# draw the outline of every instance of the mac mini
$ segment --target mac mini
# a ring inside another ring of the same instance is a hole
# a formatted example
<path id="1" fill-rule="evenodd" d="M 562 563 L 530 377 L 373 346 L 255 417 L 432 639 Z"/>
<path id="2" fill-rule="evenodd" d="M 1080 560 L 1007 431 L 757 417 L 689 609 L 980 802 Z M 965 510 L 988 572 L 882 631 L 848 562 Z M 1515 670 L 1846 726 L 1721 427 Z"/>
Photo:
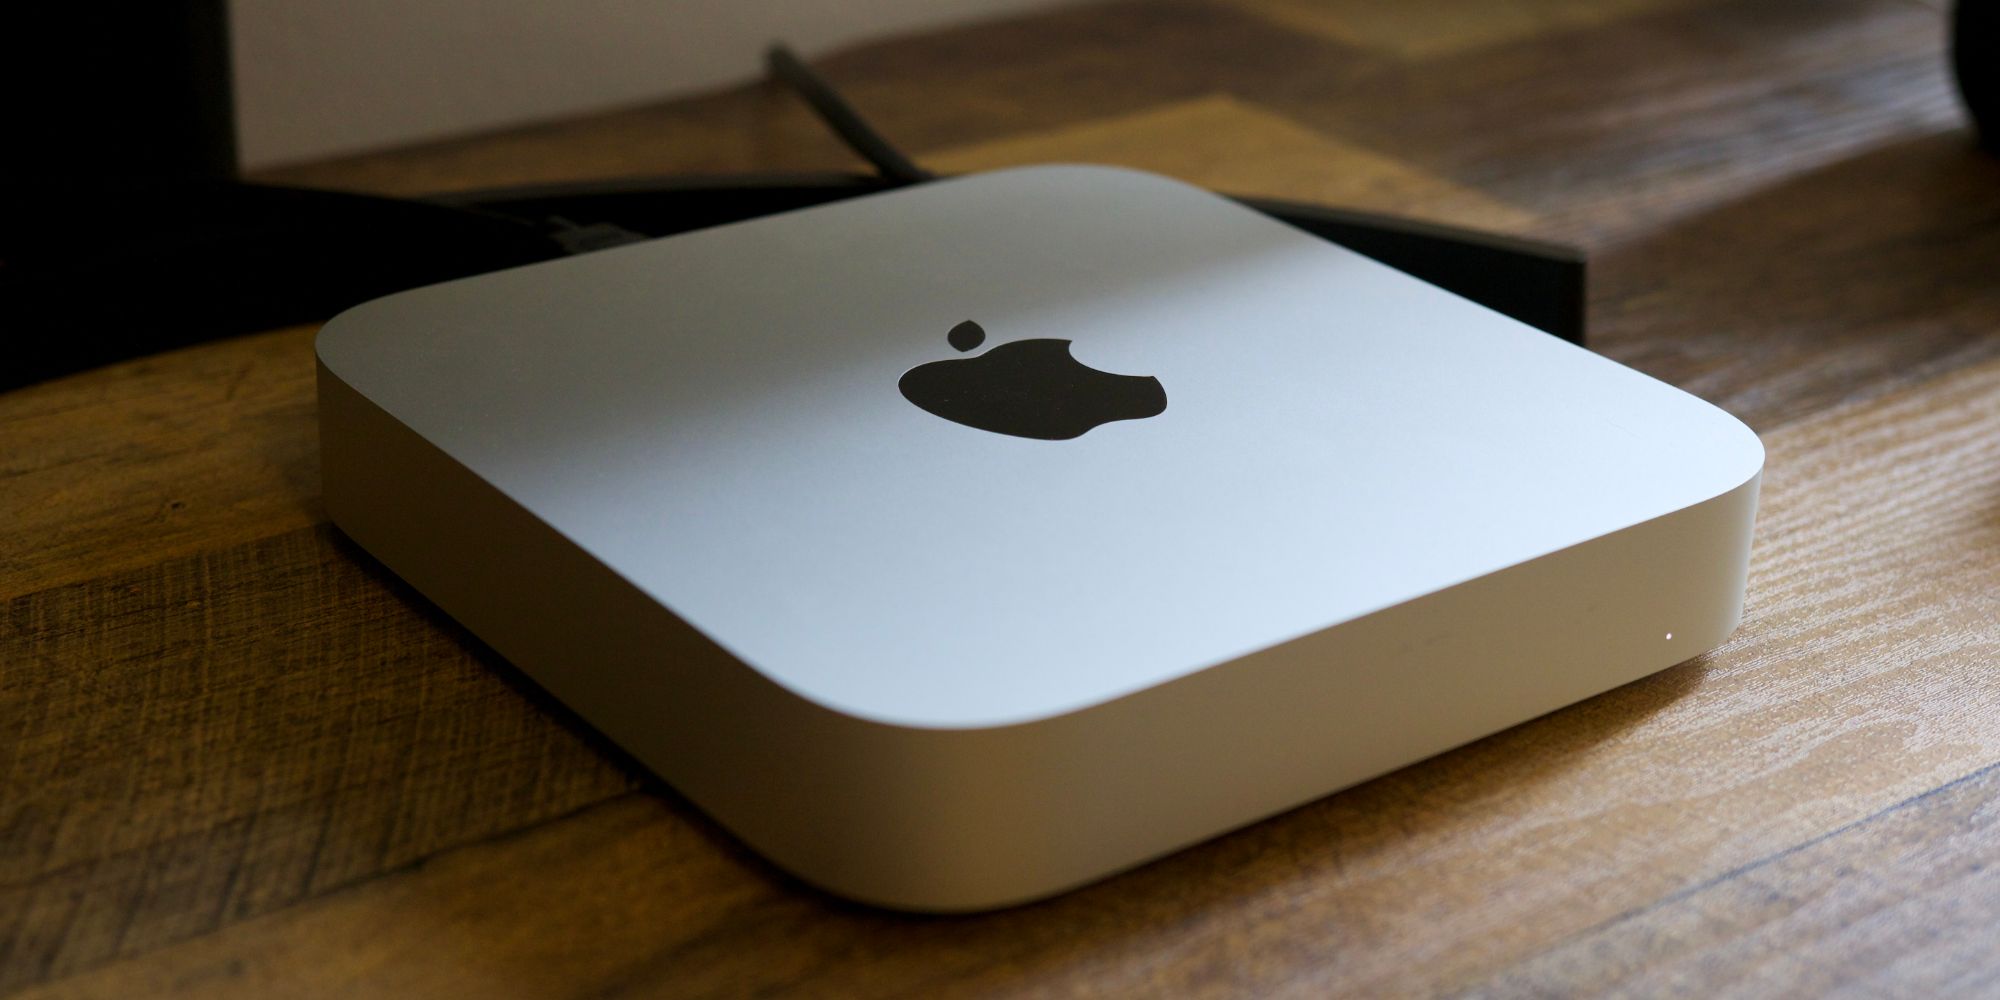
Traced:
<path id="1" fill-rule="evenodd" d="M 897 909 L 963 912 L 1025 902 L 1087 883 L 1687 660 L 1721 643 L 1739 621 L 1763 449 L 1745 425 L 1704 401 L 1375 262 L 1177 181 L 1119 169 L 1051 165 L 971 176 L 404 292 L 342 313 L 317 338 L 325 504 L 337 526 L 555 696 L 780 868 L 836 894 Z"/>

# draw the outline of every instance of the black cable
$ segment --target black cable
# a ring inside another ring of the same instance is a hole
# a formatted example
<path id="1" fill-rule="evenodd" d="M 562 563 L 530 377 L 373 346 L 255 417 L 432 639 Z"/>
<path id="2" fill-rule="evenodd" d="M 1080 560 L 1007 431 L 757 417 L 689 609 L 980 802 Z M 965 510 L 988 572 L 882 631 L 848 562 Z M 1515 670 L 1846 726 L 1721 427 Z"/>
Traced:
<path id="1" fill-rule="evenodd" d="M 874 166 L 883 178 L 899 184 L 915 184 L 934 179 L 934 175 L 916 164 L 886 141 L 821 77 L 784 44 L 776 43 L 767 50 L 766 63 L 773 76 L 799 94 L 850 149 Z"/>

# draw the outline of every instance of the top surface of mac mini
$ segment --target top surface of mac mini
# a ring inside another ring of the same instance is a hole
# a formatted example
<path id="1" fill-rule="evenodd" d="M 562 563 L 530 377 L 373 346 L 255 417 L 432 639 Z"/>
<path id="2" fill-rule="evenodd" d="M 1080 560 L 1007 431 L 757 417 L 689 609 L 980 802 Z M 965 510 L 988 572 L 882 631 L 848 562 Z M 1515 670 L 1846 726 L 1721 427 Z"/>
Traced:
<path id="1" fill-rule="evenodd" d="M 1017 903 L 1066 889 L 1447 749 L 1697 655 L 1722 641 L 1739 617 L 1763 448 L 1742 423 L 1690 395 L 1198 189 L 1142 173 L 1089 167 L 1040 167 L 973 176 L 402 293 L 343 313 L 318 338 L 326 505 L 346 533 L 779 866 L 837 893 L 897 908 L 961 911 Z"/>

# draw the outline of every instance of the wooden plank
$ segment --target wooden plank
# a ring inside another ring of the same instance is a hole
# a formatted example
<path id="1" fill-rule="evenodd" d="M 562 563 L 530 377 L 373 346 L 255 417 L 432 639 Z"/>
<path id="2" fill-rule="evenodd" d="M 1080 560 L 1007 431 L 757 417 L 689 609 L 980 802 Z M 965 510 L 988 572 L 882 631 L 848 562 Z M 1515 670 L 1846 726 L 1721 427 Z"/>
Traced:
<path id="1" fill-rule="evenodd" d="M 447 191 L 636 176 L 774 171 L 867 170 L 810 113 L 800 100 L 768 84 L 742 86 L 685 100 L 388 151 L 258 171 L 253 179 L 267 183 L 408 197 Z"/>
<path id="2" fill-rule="evenodd" d="M 1864 150 L 1966 129 L 1941 51 L 1942 15 L 1934 7 L 1874 0 L 1781 0 L 1674 7 L 1563 33 L 1423 60 L 1378 62 L 1355 74 L 1301 78 L 1273 88 L 1232 88 L 1232 93 L 1309 127 L 1529 209 L 1549 220 L 1549 234 L 1600 248 L 1678 216 L 1709 208 Z"/>
<path id="3" fill-rule="evenodd" d="M 385 991 L 456 994 L 506 988 L 555 996 L 636 993 L 725 995 L 784 990 L 836 995 L 1159 992 L 1200 995 L 1434 992 L 1474 987 L 1513 964 L 1692 887 L 1729 883 L 1757 862 L 2000 760 L 2000 674 L 2000 519 L 2000 363 L 1989 363 L 1909 390 L 1796 423 L 1767 436 L 1770 457 L 1745 626 L 1723 649 L 1669 671 L 1051 903 L 976 918 L 923 920 L 849 907 L 792 886 L 671 807 L 633 795 L 520 835 L 447 852 L 415 868 L 31 991 L 30 996 L 130 994 L 261 995 L 280 982 L 306 995 Z M 1958 855 L 1947 851 L 1904 859 L 1946 879 Z"/>
<path id="4" fill-rule="evenodd" d="M 1690 390 L 1763 428 L 2000 355 L 2000 229 L 2000 160 L 1968 149 L 1955 133 L 1887 145 L 1764 188 L 1750 196 L 1689 217 L 1601 253 L 1592 262 L 1591 345 L 1602 353 Z"/>
<path id="5" fill-rule="evenodd" d="M 3 394 L 0 403 L 0 599 L 310 525 L 320 520 L 310 328 L 298 328 L 197 347 Z"/>
<path id="6" fill-rule="evenodd" d="M 9 731 L 0 751 L 0 991 L 172 942 L 405 865 L 445 848 L 556 816 L 633 787 L 617 759 L 490 664 L 493 658 L 331 529 L 321 525 L 40 592 L 0 605 L 0 714 Z"/>
<path id="7" fill-rule="evenodd" d="M 1421 58 L 1563 34 L 1691 0 L 1446 0 L 1415 4 L 1364 4 L 1327 2 L 1323 0 L 1234 0 L 1236 5 L 1304 33 L 1324 36 L 1358 47 L 1387 50 L 1407 58 Z"/>
<path id="8" fill-rule="evenodd" d="M 1712 996 L 1991 996 L 2000 990 L 2000 764 L 1990 766 L 1814 841 L 1624 914 L 1496 976 L 1476 992 L 1505 995 L 1605 995 L 1643 993 Z"/>
<path id="9" fill-rule="evenodd" d="M 950 174 L 1050 162 L 1102 163 L 1148 170 L 1234 194 L 1266 196 L 1334 204 L 1504 232 L 1528 231 L 1533 217 L 1523 210 L 1407 165 L 1334 140 L 1225 95 L 1214 95 L 1133 114 L 1102 119 L 1038 133 L 956 148 L 929 158 L 930 167 Z"/>

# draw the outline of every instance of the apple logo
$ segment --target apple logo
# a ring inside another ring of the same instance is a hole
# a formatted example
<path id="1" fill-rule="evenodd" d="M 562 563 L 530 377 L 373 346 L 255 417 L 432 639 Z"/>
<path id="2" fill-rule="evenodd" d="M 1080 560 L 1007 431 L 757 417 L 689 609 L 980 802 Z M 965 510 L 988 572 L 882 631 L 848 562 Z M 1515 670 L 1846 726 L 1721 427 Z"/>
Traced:
<path id="1" fill-rule="evenodd" d="M 898 388 L 910 402 L 937 416 L 978 429 L 1022 437 L 1052 440 L 1070 440 L 1108 422 L 1149 418 L 1164 412 L 1168 401 L 1162 385 L 1155 377 L 1112 374 L 1089 367 L 1071 357 L 1069 340 L 1033 339 L 1005 343 L 975 357 L 931 362 L 912 368 L 901 377 Z M 980 325 L 968 320 L 950 329 L 946 339 L 960 353 L 975 350 L 987 337 Z"/>

